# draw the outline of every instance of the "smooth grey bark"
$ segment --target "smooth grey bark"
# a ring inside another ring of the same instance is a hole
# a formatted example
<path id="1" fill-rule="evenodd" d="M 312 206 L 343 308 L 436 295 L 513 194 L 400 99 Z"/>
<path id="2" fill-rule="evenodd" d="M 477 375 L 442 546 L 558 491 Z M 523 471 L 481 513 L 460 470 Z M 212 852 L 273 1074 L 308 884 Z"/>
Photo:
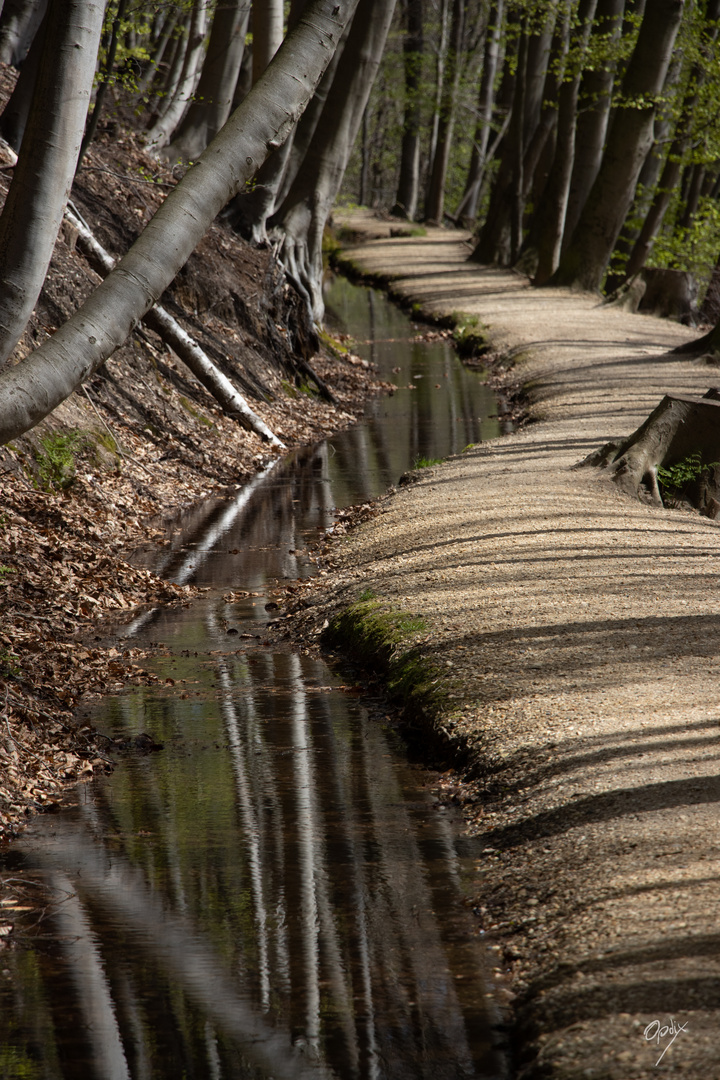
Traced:
<path id="1" fill-rule="evenodd" d="M 355 11 L 357 0 L 311 0 L 294 31 L 286 39 L 276 59 L 197 162 L 172 191 L 127 254 L 69 321 L 36 351 L 0 376 L 0 446 L 28 430 L 60 404 L 108 358 L 161 296 L 223 206 L 251 178 L 268 153 L 283 142 L 301 114 L 331 58 L 344 27 Z"/>
<path id="2" fill-rule="evenodd" d="M 191 101 L 199 78 L 203 57 L 208 10 L 207 0 L 195 0 L 191 14 L 187 45 L 176 89 L 165 110 L 145 136 L 146 145 L 151 153 L 157 154 L 167 146 Z"/>
<path id="3" fill-rule="evenodd" d="M 556 7 L 553 6 L 538 34 L 530 34 L 526 18 L 523 22 L 518 46 L 517 65 L 511 116 L 507 136 L 503 143 L 503 153 L 491 194 L 489 209 L 478 242 L 471 256 L 472 261 L 512 265 L 518 256 L 522 240 L 522 224 L 527 186 L 526 181 L 525 158 L 540 122 L 545 82 L 556 77 L 548 69 L 548 59 L 554 36 L 557 48 L 559 39 L 554 34 Z M 511 55 L 507 55 L 506 64 L 515 58 Z M 532 148 L 541 148 L 541 143 Z"/>
<path id="4" fill-rule="evenodd" d="M 5 0 L 4 4 L 0 3 L 0 12 L 2 16 L 0 23 L 0 61 L 18 67 L 24 62 L 32 42 L 45 14 L 47 7 L 47 0 Z"/>
<path id="5" fill-rule="evenodd" d="M 432 158 L 425 212 L 425 221 L 440 224 L 443 219 L 445 188 L 455 117 L 460 75 L 460 62 L 464 30 L 465 0 L 453 0 L 451 23 L 438 122 L 438 128 L 434 154 Z"/>
<path id="6" fill-rule="evenodd" d="M 303 296 L 315 321 L 321 322 L 324 311 L 322 292 L 322 243 L 323 231 L 339 188 L 381 58 L 394 10 L 395 0 L 360 0 L 324 109 L 300 169 L 281 207 L 269 223 L 277 232 L 280 243 L 280 257 L 289 279 Z"/>
<path id="7" fill-rule="evenodd" d="M 598 289 L 634 195 L 637 179 L 653 140 L 653 125 L 657 107 L 655 101 L 663 86 L 683 12 L 684 0 L 655 0 L 651 14 L 643 19 L 637 42 L 622 83 L 622 97 L 629 102 L 650 101 L 645 107 L 618 108 L 610 132 L 601 167 L 571 241 L 552 280 L 553 284 L 575 286 L 590 290 Z"/>
<path id="8" fill-rule="evenodd" d="M 581 62 L 584 57 L 589 39 L 597 0 L 580 0 L 577 12 L 577 28 L 570 41 L 571 62 L 575 69 L 567 75 L 560 88 L 558 105 L 557 136 L 554 160 L 543 195 L 539 213 L 540 223 L 536 233 L 538 264 L 534 280 L 534 285 L 540 285 L 547 281 L 558 266 L 564 229 L 570 183 L 575 153 L 575 137 L 578 97 L 581 78 Z"/>
<path id="9" fill-rule="evenodd" d="M 38 74 L 45 36 L 46 18 L 37 30 L 21 68 L 13 90 L 0 116 L 0 135 L 15 151 L 19 151 L 27 124 Z"/>
<path id="10" fill-rule="evenodd" d="M 435 62 L 435 83 L 433 95 L 434 100 L 428 154 L 428 161 L 432 162 L 434 158 L 439 125 L 439 121 L 444 75 L 448 38 L 449 8 L 450 0 L 437 0 L 437 6 L 439 21 L 439 34 Z"/>
<path id="11" fill-rule="evenodd" d="M 609 118 L 616 65 L 615 61 L 608 58 L 598 66 L 585 71 L 582 78 L 579 95 L 579 108 L 575 137 L 575 154 L 564 229 L 563 247 L 567 246 L 576 226 L 601 164 Z M 597 45 L 604 40 L 610 57 L 614 47 L 621 35 L 624 0 L 598 0 L 593 36 Z"/>
<path id="12" fill-rule="evenodd" d="M 504 18 L 504 0 L 495 0 L 490 13 L 486 35 L 483 65 L 480 84 L 478 103 L 478 117 L 470 163 L 464 193 L 455 213 L 455 219 L 470 229 L 474 224 L 478 211 L 479 199 L 488 156 L 488 151 L 493 115 L 495 86 L 500 54 L 502 25 Z"/>
<path id="13" fill-rule="evenodd" d="M 405 94 L 400 167 L 395 203 L 390 213 L 412 220 L 416 217 L 419 186 L 421 107 L 419 98 L 423 49 L 423 0 L 404 0 L 405 32 L 403 43 L 404 89 Z"/>
<path id="14" fill-rule="evenodd" d="M 196 92 L 187 112 L 170 144 L 161 155 L 169 159 L 192 160 L 199 156 L 225 123 L 231 111 L 233 96 L 243 55 L 249 15 L 248 0 L 235 0 L 231 3 L 225 1 L 217 6 L 214 16 L 208 46 Z"/>
<path id="15" fill-rule="evenodd" d="M 252 31 L 253 35 L 252 76 L 253 85 L 260 78 L 280 46 L 283 38 L 283 0 L 253 0 L 252 9 Z"/>
<path id="16" fill-rule="evenodd" d="M 9 357 L 26 327 L 46 275 L 72 183 L 86 120 L 105 8 L 99 0 L 52 0 L 48 10 L 47 27 L 39 72 L 24 138 L 0 222 L 0 365 Z"/>
<path id="17" fill-rule="evenodd" d="M 247 430 L 253 431 L 266 441 L 280 449 L 285 449 L 284 445 L 253 410 L 227 377 L 217 367 L 198 344 L 162 306 L 156 305 L 144 315 L 143 323 L 160 336 L 164 343 L 168 345 L 228 414 L 235 417 Z M 78 247 L 89 257 L 104 278 L 115 268 L 115 259 L 102 247 L 86 224 L 70 207 L 66 212 L 66 218 L 78 232 Z"/>

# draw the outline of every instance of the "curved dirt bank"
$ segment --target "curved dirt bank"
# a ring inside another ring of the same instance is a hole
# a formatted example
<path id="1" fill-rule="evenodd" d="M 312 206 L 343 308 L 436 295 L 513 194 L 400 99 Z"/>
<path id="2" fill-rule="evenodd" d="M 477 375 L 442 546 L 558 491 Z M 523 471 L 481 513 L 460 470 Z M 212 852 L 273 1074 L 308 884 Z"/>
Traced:
<path id="1" fill-rule="evenodd" d="M 391 280 L 393 292 L 436 316 L 477 316 L 494 351 L 514 356 L 536 421 L 515 435 L 477 446 L 380 501 L 379 514 L 328 545 L 328 575 L 305 616 L 319 633 L 322 622 L 371 592 L 385 609 L 402 609 L 425 620 L 412 638 L 445 692 L 433 721 L 459 753 L 470 752 L 468 772 L 445 777 L 448 797 L 462 803 L 470 830 L 480 837 L 476 902 L 480 921 L 495 943 L 500 991 L 512 1004 L 512 1048 L 517 1076 L 643 1079 L 661 1073 L 707 1080 L 720 1077 L 720 940 L 715 919 L 720 901 L 720 842 L 718 835 L 720 720 L 720 529 L 717 523 L 684 511 L 656 510 L 625 498 L 592 471 L 569 468 L 594 448 L 634 430 L 666 392 L 701 394 L 720 380 L 717 368 L 667 355 L 693 333 L 674 324 L 598 306 L 595 297 L 556 290 L 531 290 L 520 276 L 467 264 L 463 237 L 436 229 L 423 238 L 367 239 L 344 252 L 358 271 Z M 342 223 L 358 232 L 375 230 L 375 223 L 358 216 Z"/>

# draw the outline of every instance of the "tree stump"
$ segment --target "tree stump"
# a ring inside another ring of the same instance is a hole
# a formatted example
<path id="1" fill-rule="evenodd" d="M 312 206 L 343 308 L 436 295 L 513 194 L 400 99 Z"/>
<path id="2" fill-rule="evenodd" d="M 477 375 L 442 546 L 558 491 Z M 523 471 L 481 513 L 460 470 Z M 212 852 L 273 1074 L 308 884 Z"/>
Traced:
<path id="1" fill-rule="evenodd" d="M 639 428 L 624 441 L 608 443 L 577 464 L 575 468 L 593 466 L 608 470 L 607 474 L 624 492 L 657 506 L 684 504 L 693 506 L 708 517 L 716 518 L 720 510 L 720 390 L 713 388 L 702 397 L 667 395 Z"/>

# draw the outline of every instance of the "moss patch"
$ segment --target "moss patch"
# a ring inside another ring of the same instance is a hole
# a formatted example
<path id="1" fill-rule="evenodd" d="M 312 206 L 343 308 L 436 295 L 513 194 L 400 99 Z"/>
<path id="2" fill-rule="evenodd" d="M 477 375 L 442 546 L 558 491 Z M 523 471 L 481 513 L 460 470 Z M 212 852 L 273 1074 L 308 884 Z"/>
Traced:
<path id="1" fill-rule="evenodd" d="M 402 708 L 404 720 L 410 724 L 413 731 L 419 731 L 430 743 L 433 750 L 446 753 L 448 749 L 447 735 L 434 723 L 447 702 L 448 685 L 446 673 L 424 654 L 416 637 L 427 628 L 424 618 L 389 607 L 366 592 L 361 598 L 334 617 L 322 635 L 323 645 L 342 652 L 361 667 L 381 677 L 392 702 Z"/>

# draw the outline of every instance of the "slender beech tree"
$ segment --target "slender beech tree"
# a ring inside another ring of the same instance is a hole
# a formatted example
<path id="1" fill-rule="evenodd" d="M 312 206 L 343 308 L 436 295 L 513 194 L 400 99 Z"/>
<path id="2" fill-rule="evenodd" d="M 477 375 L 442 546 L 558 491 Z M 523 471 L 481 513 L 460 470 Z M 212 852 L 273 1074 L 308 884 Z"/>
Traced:
<path id="1" fill-rule="evenodd" d="M 259 79 L 277 51 L 283 39 L 283 0 L 253 0 L 252 9 L 252 29 L 253 35 L 252 74 L 253 84 Z"/>
<path id="2" fill-rule="evenodd" d="M 500 57 L 502 28 L 505 4 L 503 0 L 494 0 L 490 14 L 486 34 L 482 72 L 479 91 L 478 108 L 478 116 L 469 168 L 463 195 L 455 213 L 455 220 L 469 227 L 473 227 L 477 214 L 480 195 L 488 155 L 495 100 L 495 85 Z"/>
<path id="3" fill-rule="evenodd" d="M 178 159 L 191 160 L 199 156 L 225 123 L 231 111 L 233 96 L 243 56 L 249 13 L 247 0 L 222 1 L 216 8 L 206 54 L 196 92 L 186 114 L 169 144 L 161 155 L 171 161 Z"/>
<path id="4" fill-rule="evenodd" d="M 7 360 L 25 329 L 45 279 L 74 176 L 87 115 L 103 22 L 104 6 L 100 0 L 50 0 L 41 62 L 27 125 L 18 160 L 0 221 L 0 364 Z"/>
<path id="5" fill-rule="evenodd" d="M 191 101 L 199 78 L 204 54 L 205 34 L 208 16 L 208 0 L 194 0 L 189 23 L 187 42 L 176 88 L 174 94 L 169 97 L 166 108 L 146 135 L 146 143 L 152 152 L 159 152 L 168 144 Z"/>
<path id="6" fill-rule="evenodd" d="M 396 0 L 360 0 L 324 109 L 297 175 L 282 205 L 270 221 L 280 240 L 280 256 L 290 279 L 304 298 L 314 319 L 320 323 L 324 312 L 322 293 L 322 241 L 324 229 L 342 180 L 349 155 L 356 137 L 383 51 Z"/>
<path id="7" fill-rule="evenodd" d="M 202 156 L 172 191 L 125 256 L 78 310 L 46 343 L 0 376 L 0 444 L 12 440 L 35 425 L 62 402 L 110 356 L 169 285 L 223 206 L 254 174 L 266 155 L 284 141 L 313 93 L 356 6 L 356 0 L 310 0 L 300 20 L 280 50 L 278 56 Z"/>
<path id="8" fill-rule="evenodd" d="M 580 86 L 582 65 L 590 35 L 597 0 L 580 0 L 577 10 L 575 31 L 571 38 L 568 65 L 559 93 L 557 124 L 557 139 L 554 160 L 538 212 L 540 223 L 535 234 L 538 253 L 538 263 L 534 283 L 542 284 L 549 279 L 559 263 L 571 177 L 575 153 L 575 138 L 578 96 Z"/>
<path id="9" fill-rule="evenodd" d="M 0 6 L 0 62 L 11 64 L 17 67 L 22 65 L 47 9 L 47 0 L 6 0 Z"/>
<path id="10" fill-rule="evenodd" d="M 684 0 L 656 0 L 642 22 L 636 45 L 622 82 L 622 100 L 614 118 L 600 169 L 572 238 L 551 281 L 555 284 L 577 286 L 590 290 L 599 288 L 633 197 L 638 176 L 653 140 L 653 127 L 658 97 L 663 86 L 683 13 Z"/>
<path id="11" fill-rule="evenodd" d="M 441 224 L 443 219 L 446 180 L 457 104 L 465 17 L 465 0 L 453 0 L 447 57 L 446 58 L 435 148 L 430 170 L 430 176 L 425 211 L 425 219 L 429 222 Z"/>
<path id="12" fill-rule="evenodd" d="M 418 200 L 421 133 L 421 109 L 420 96 L 423 54 L 423 0 L 404 0 L 405 35 L 403 43 L 404 93 L 404 113 L 399 174 L 396 198 L 392 213 L 412 220 L 416 217 Z"/>

